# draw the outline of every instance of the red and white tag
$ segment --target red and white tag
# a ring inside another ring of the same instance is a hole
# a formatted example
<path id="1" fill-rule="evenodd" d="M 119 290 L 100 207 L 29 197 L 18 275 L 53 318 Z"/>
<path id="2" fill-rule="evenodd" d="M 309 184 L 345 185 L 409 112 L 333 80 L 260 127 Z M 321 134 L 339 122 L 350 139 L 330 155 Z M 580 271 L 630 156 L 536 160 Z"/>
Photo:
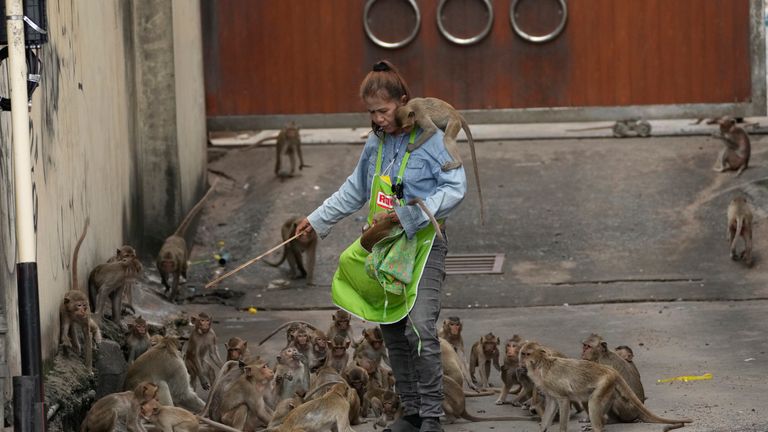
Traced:
<path id="1" fill-rule="evenodd" d="M 377 194 L 376 204 L 378 207 L 390 210 L 394 208 L 395 202 L 394 198 L 390 195 L 386 194 L 381 191 L 380 190 Z"/>

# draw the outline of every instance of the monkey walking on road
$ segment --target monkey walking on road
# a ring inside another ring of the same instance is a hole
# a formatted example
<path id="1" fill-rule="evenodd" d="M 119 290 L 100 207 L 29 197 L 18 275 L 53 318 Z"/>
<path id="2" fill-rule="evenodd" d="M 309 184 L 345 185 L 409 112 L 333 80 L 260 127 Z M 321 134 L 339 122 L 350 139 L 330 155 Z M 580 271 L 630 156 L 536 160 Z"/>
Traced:
<path id="1" fill-rule="evenodd" d="M 282 179 L 295 176 L 296 158 L 298 155 L 299 163 L 299 170 L 311 166 L 304 163 L 301 147 L 300 132 L 300 128 L 295 122 L 290 121 L 283 127 L 277 135 L 263 138 L 247 148 L 253 148 L 267 141 L 277 139 L 276 150 L 275 176 Z M 282 169 L 282 156 L 287 156 L 290 160 L 290 171 L 286 173 Z"/>
<path id="2" fill-rule="evenodd" d="M 730 247 L 730 257 L 734 260 L 742 259 L 748 267 L 752 265 L 752 224 L 753 216 L 745 196 L 736 196 L 730 203 L 727 210 L 728 231 L 728 235 Z M 739 238 L 743 238 L 745 245 L 745 249 L 739 254 L 736 253 L 736 244 Z"/>
<path id="3" fill-rule="evenodd" d="M 162 283 L 165 287 L 165 293 L 171 301 L 175 301 L 178 294 L 178 289 L 180 277 L 187 277 L 188 250 L 184 236 L 185 232 L 196 213 L 201 210 L 202 205 L 214 190 L 218 181 L 215 181 L 206 193 L 195 206 L 191 209 L 173 234 L 166 239 L 158 254 L 157 258 L 156 265 L 160 274 Z M 169 282 L 171 276 L 173 280 L 170 285 Z"/>
<path id="4" fill-rule="evenodd" d="M 480 204 L 481 221 L 484 225 L 484 206 L 473 137 L 465 119 L 454 107 L 441 99 L 430 97 L 426 98 L 412 98 L 403 106 L 396 109 L 395 118 L 398 126 L 409 132 L 416 124 L 422 129 L 422 133 L 413 144 L 408 146 L 408 151 L 414 151 L 435 134 L 438 128 L 444 131 L 444 137 L 443 142 L 453 161 L 447 163 L 442 166 L 443 172 L 459 168 L 462 164 L 456 142 L 456 138 L 460 130 L 463 129 L 469 142 Z"/>

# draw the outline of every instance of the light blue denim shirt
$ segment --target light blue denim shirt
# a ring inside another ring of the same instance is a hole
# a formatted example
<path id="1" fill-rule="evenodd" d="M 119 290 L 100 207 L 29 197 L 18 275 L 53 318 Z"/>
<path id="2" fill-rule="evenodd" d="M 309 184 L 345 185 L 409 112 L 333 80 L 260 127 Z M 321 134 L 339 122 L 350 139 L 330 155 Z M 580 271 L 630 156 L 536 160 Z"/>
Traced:
<path id="1" fill-rule="evenodd" d="M 466 175 L 463 167 L 445 172 L 441 171 L 441 166 L 452 159 L 443 144 L 443 132 L 440 130 L 417 149 L 412 152 L 407 164 L 403 178 L 405 203 L 416 197 L 421 198 L 429 210 L 439 219 L 446 218 L 458 205 L 463 199 L 466 192 Z M 379 139 L 375 134 L 370 134 L 355 169 L 338 190 L 319 207 L 308 216 L 309 222 L 321 238 L 326 237 L 335 223 L 358 210 L 369 202 L 376 163 Z M 386 135 L 382 151 L 382 174 L 390 175 L 394 183 L 408 144 L 409 134 L 404 133 L 396 135 Z M 418 207 L 414 205 L 400 207 L 396 205 L 395 210 L 408 238 L 429 223 L 427 215 Z"/>

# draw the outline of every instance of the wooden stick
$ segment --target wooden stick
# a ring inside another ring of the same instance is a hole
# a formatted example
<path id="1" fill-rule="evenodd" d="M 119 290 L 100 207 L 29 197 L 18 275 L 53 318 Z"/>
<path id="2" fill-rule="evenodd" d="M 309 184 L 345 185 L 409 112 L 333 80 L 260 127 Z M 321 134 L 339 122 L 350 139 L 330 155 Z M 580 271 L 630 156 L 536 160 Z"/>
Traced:
<path id="1" fill-rule="evenodd" d="M 252 259 L 229 272 L 217 278 L 205 285 L 205 288 L 209 288 L 215 285 L 222 280 L 228 277 L 263 258 L 264 257 L 272 253 L 281 247 L 290 242 L 294 240 L 305 233 L 303 232 L 298 233 L 292 237 L 275 246 L 264 253 Z"/>

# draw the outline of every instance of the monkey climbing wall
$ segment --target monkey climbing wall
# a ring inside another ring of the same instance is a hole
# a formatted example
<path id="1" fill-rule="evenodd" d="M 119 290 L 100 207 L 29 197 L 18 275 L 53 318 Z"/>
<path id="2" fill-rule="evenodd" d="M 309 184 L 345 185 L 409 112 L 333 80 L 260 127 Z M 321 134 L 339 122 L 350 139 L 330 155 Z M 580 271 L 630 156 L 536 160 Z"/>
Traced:
<path id="1" fill-rule="evenodd" d="M 734 114 L 756 115 L 765 113 L 765 50 L 762 0 L 404 0 L 270 1 L 227 0 L 202 3 L 207 114 L 210 120 L 235 120 L 252 125 L 304 115 L 305 126 L 335 118 L 316 114 L 338 114 L 339 123 L 358 122 L 363 117 L 343 115 L 364 111 L 356 92 L 361 79 L 375 61 L 385 57 L 398 65 L 408 80 L 414 94 L 440 97 L 468 113 L 471 119 L 481 122 L 561 121 L 634 118 L 695 117 L 726 111 Z"/>

